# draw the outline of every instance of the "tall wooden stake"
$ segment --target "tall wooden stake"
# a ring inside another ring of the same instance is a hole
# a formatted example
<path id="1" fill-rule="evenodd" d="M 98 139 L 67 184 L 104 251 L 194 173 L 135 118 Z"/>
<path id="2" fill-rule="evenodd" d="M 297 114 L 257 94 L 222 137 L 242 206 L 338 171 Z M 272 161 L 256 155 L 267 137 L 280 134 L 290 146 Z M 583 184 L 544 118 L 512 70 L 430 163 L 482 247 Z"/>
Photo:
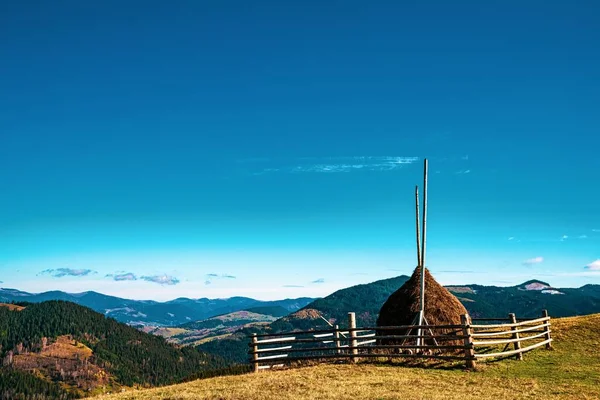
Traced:
<path id="1" fill-rule="evenodd" d="M 418 186 L 416 186 L 415 189 L 416 211 L 416 233 L 417 255 L 417 266 L 421 266 L 421 249 L 420 226 L 420 220 L 419 199 L 419 195 Z"/>
<path id="2" fill-rule="evenodd" d="M 421 282 L 420 305 L 420 311 L 422 315 L 419 325 L 422 325 L 422 319 L 424 315 L 425 301 L 425 273 L 426 249 L 427 209 L 427 185 L 428 165 L 428 161 L 426 158 L 424 161 L 424 177 L 423 198 L 422 235 L 421 258 L 420 262 L 421 270 Z"/>

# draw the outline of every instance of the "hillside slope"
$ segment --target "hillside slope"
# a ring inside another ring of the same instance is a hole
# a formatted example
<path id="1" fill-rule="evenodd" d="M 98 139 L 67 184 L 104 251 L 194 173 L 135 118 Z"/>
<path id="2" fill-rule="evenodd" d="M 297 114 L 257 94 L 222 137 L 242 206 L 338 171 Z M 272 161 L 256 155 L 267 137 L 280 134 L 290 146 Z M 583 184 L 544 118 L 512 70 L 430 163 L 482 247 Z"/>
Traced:
<path id="1" fill-rule="evenodd" d="M 469 372 L 461 368 L 451 369 L 434 369 L 410 368 L 387 364 L 334 364 L 242 375 L 206 379 L 157 389 L 134 391 L 107 396 L 99 396 L 98 400 L 140 400 L 165 398 L 190 399 L 232 399 L 262 400 L 309 399 L 313 398 L 326 399 L 352 398 L 359 399 L 463 399 L 467 398 L 488 399 L 575 399 L 600 399 L 600 329 L 600 314 L 583 317 L 566 318 L 553 320 L 554 350 L 539 349 L 526 354 L 524 361 L 505 360 L 501 362 L 481 364 L 476 372 Z"/>
<path id="2" fill-rule="evenodd" d="M 49 382 L 60 382 L 67 392 L 77 395 L 104 390 L 115 390 L 122 387 L 163 385 L 176 382 L 223 367 L 224 363 L 217 357 L 207 355 L 191 347 L 177 348 L 165 342 L 163 338 L 147 334 L 81 306 L 63 301 L 50 301 L 28 305 L 23 309 L 12 309 L 0 306 L 0 359 L 3 366 L 0 370 L 0 389 L 4 389 L 9 375 L 12 380 L 19 379 L 12 371 L 31 373 L 36 377 Z"/>

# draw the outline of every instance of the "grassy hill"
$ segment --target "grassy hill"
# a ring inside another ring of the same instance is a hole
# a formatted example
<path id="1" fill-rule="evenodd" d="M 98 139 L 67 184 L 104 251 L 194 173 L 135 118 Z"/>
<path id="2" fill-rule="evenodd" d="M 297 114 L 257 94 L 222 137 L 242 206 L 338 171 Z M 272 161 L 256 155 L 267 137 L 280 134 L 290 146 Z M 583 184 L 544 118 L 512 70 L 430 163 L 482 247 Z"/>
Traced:
<path id="1" fill-rule="evenodd" d="M 49 301 L 35 304 L 20 304 L 26 307 L 0 307 L 0 398 L 19 398 L 15 388 L 21 387 L 22 393 L 30 395 L 56 391 L 67 397 L 120 389 L 124 387 L 148 387 L 172 383 L 208 374 L 225 366 L 221 358 L 205 354 L 192 347 L 179 348 L 167 343 L 162 337 L 150 335 L 81 306 L 63 301 Z"/>
<path id="2" fill-rule="evenodd" d="M 600 397 L 600 314 L 581 317 L 564 318 L 553 320 L 554 351 L 539 349 L 524 355 L 525 361 L 506 360 L 498 362 L 480 363 L 477 371 L 467 371 L 461 368 L 444 368 L 428 369 L 387 364 L 363 363 L 357 365 L 333 364 L 302 368 L 205 379 L 183 384 L 148 390 L 133 391 L 97 398 L 105 400 L 187 399 L 257 399 L 272 400 L 308 398 L 331 399 L 349 398 L 362 399 L 462 399 L 466 398 L 489 399 L 503 398 L 508 399 L 596 399 Z"/>

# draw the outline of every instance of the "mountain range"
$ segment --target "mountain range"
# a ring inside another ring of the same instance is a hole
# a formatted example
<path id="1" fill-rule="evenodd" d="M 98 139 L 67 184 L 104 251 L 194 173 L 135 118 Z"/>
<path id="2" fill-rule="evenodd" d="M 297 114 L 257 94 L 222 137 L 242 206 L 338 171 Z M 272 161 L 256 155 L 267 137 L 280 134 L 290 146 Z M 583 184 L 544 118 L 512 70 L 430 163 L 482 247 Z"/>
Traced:
<path id="1" fill-rule="evenodd" d="M 315 300 L 299 310 L 268 324 L 254 324 L 242 327 L 238 330 L 226 336 L 219 336 L 220 340 L 205 341 L 198 346 L 202 351 L 224 357 L 233 363 L 244 363 L 247 359 L 247 346 L 248 336 L 252 333 L 273 333 L 297 330 L 326 329 L 331 324 L 337 324 L 341 327 L 347 326 L 347 313 L 355 311 L 357 326 L 368 327 L 375 326 L 379 311 L 386 299 L 410 278 L 403 275 L 397 277 L 354 286 L 339 290 L 326 297 Z M 450 291 L 460 300 L 473 318 L 507 318 L 509 313 L 515 313 L 518 318 L 532 318 L 540 316 L 543 309 L 547 310 L 552 317 L 562 317 L 600 313 L 600 285 L 586 285 L 579 288 L 556 288 L 545 282 L 532 280 L 515 286 L 507 287 L 487 286 L 471 284 L 446 286 Z"/>
<path id="2" fill-rule="evenodd" d="M 197 299 L 179 298 L 165 302 L 160 302 L 149 300 L 133 300 L 110 296 L 91 291 L 80 293 L 67 293 L 60 291 L 52 291 L 36 294 L 13 289 L 0 288 L 0 302 L 8 303 L 13 302 L 22 302 L 37 303 L 52 300 L 62 300 L 82 305 L 124 323 L 131 325 L 174 326 L 209 318 L 219 315 L 243 310 L 256 307 L 277 307 L 285 309 L 287 313 L 299 310 L 314 300 L 308 297 L 270 301 L 262 301 L 244 297 L 233 297 L 225 299 L 215 299 L 201 298 Z"/>

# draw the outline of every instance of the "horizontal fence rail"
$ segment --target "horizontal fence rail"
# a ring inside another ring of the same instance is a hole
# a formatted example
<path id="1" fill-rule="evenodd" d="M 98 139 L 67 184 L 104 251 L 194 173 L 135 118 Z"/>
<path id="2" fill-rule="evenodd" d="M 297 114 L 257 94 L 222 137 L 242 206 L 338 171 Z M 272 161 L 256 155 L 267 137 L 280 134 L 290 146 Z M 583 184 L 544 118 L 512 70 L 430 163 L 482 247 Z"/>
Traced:
<path id="1" fill-rule="evenodd" d="M 542 346 L 551 349 L 550 318 L 544 309 L 542 317 L 533 319 L 516 319 L 513 313 L 506 318 L 491 318 L 471 320 L 468 315 L 462 316 L 461 324 L 441 325 L 412 325 L 377 327 L 356 327 L 354 313 L 348 313 L 348 328 L 340 329 L 337 325 L 330 329 L 261 334 L 252 334 L 249 353 L 255 371 L 281 367 L 304 360 L 322 361 L 338 359 L 356 362 L 361 359 L 383 358 L 390 359 L 401 358 L 412 359 L 417 358 L 439 360 L 464 361 L 469 369 L 474 367 L 477 359 L 500 358 L 516 355 L 517 359 L 522 359 L 524 353 Z"/>

